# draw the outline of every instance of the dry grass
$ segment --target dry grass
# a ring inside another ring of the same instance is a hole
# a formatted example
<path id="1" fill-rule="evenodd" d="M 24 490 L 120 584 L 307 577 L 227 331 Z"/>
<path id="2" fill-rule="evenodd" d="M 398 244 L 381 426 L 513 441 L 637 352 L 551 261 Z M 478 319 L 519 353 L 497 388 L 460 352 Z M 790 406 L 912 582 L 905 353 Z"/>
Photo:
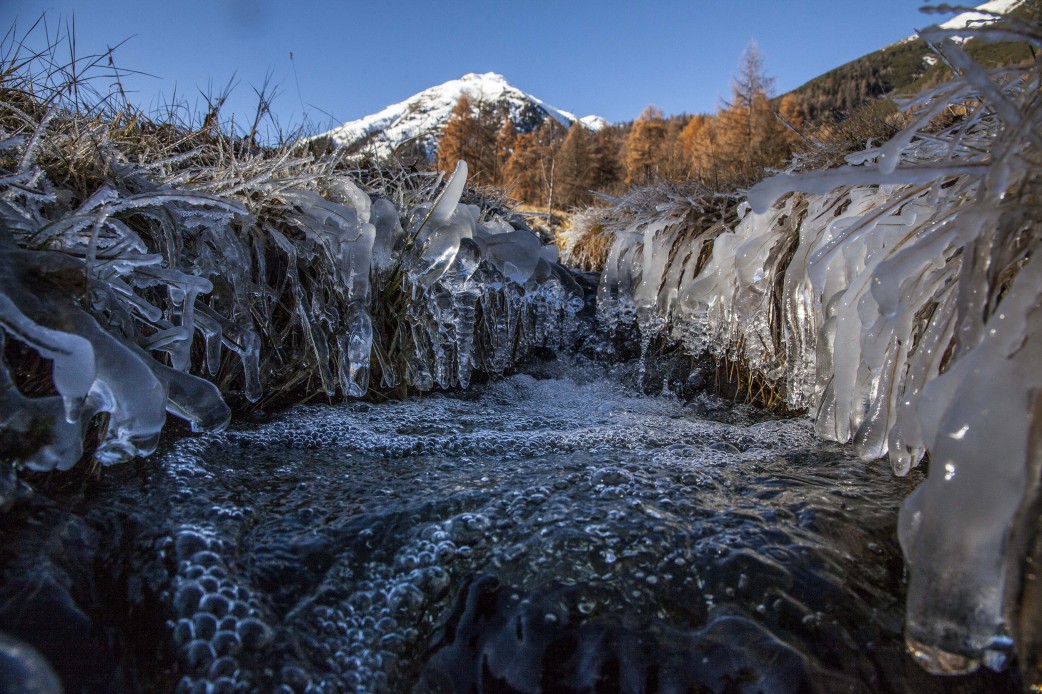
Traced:
<path id="1" fill-rule="evenodd" d="M 855 110 L 838 123 L 830 119 L 807 128 L 807 134 L 794 156 L 797 171 L 806 171 L 830 168 L 844 164 L 847 156 L 887 141 L 899 132 L 909 122 L 909 116 L 899 110 L 893 101 L 885 99 L 869 103 Z"/>
<path id="2" fill-rule="evenodd" d="M 602 223 L 595 222 L 582 230 L 568 249 L 570 265 L 584 271 L 599 272 L 603 270 L 614 238 L 608 231 Z"/>

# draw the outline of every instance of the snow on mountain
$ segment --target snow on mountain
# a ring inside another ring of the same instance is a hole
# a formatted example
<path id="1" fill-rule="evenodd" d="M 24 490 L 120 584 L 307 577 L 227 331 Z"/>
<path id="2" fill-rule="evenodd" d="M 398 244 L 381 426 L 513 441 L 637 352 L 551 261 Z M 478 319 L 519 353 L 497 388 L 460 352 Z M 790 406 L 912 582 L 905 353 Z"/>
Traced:
<path id="1" fill-rule="evenodd" d="M 939 25 L 943 29 L 963 29 L 969 27 L 976 27 L 994 22 L 995 20 L 994 14 L 1007 14 L 1023 3 L 1024 0 L 993 0 L 978 6 L 971 12 L 965 12 Z"/>
<path id="2" fill-rule="evenodd" d="M 586 116 L 579 119 L 581 123 L 583 123 L 588 128 L 595 131 L 607 126 L 610 125 L 610 121 L 600 116 L 594 115 Z"/>
<path id="3" fill-rule="evenodd" d="M 977 6 L 971 11 L 964 12 L 938 25 L 941 29 L 956 30 L 970 28 L 978 28 L 997 21 L 995 15 L 1002 15 L 1007 14 L 1023 4 L 1025 0 L 992 0 Z M 918 33 L 903 40 L 902 43 L 918 38 Z M 957 36 L 952 39 L 961 42 L 962 38 Z"/>
<path id="4" fill-rule="evenodd" d="M 330 137 L 335 146 L 359 152 L 369 152 L 379 157 L 388 156 L 401 147 L 409 145 L 421 148 L 429 159 L 433 159 L 442 130 L 460 96 L 465 93 L 474 102 L 492 102 L 503 108 L 519 131 L 528 132 L 539 126 L 548 117 L 553 117 L 566 127 L 577 120 L 594 131 L 609 123 L 599 116 L 578 117 L 571 113 L 554 107 L 510 85 L 502 75 L 491 73 L 471 73 L 425 90 L 399 103 L 389 106 L 374 114 L 343 124 L 317 137 Z"/>

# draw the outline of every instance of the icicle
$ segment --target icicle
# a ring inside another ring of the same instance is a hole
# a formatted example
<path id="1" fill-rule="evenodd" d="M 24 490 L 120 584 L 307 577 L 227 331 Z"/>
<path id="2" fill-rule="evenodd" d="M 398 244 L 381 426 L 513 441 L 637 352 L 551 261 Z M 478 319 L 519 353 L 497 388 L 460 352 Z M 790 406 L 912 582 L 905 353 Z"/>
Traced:
<path id="1" fill-rule="evenodd" d="M 224 429 L 231 420 L 231 410 L 222 399 L 216 386 L 208 381 L 156 363 L 151 363 L 152 371 L 164 385 L 168 395 L 166 410 L 190 422 L 192 431 L 197 432 L 218 431 Z"/>
<path id="2" fill-rule="evenodd" d="M 370 358 L 373 340 L 373 331 L 371 319 L 362 302 L 355 301 L 350 304 L 345 319 L 345 330 L 338 336 L 340 355 L 340 377 L 342 392 L 349 397 L 364 397 L 369 387 Z"/>
<path id="3" fill-rule="evenodd" d="M 16 433 L 26 445 L 26 451 L 5 451 L 5 455 L 21 462 L 36 471 L 63 470 L 71 468 L 82 456 L 83 425 L 78 417 L 69 419 L 63 397 L 26 398 L 16 389 L 6 365 L 0 356 L 0 429 Z M 0 354 L 2 355 L 5 342 L 4 331 L 0 330 Z M 33 436 L 41 438 L 40 445 L 33 449 Z"/>
<path id="4" fill-rule="evenodd" d="M 387 271 L 393 263 L 393 251 L 399 250 L 404 238 L 404 231 L 401 224 L 399 215 L 392 202 L 384 198 L 378 198 L 372 202 L 370 219 L 374 227 L 374 241 L 372 253 L 373 266 L 379 271 Z"/>
<path id="5" fill-rule="evenodd" d="M 7 294 L 0 293 L 0 325 L 18 339 L 33 348 L 43 357 L 53 360 L 53 382 L 62 400 L 65 418 L 70 422 L 78 421 L 80 408 L 96 377 L 95 357 L 93 347 L 89 341 L 81 336 L 47 328 L 36 323 L 23 314 L 9 297 L 11 287 L 5 287 Z"/>

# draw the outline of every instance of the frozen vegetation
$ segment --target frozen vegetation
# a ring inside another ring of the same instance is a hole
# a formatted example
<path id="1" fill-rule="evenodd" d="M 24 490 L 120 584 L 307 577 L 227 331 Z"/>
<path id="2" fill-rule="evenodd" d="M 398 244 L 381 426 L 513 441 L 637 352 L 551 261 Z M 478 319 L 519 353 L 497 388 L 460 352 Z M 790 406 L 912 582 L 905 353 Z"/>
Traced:
<path id="1" fill-rule="evenodd" d="M 127 135 L 127 126 L 71 113 L 57 105 L 17 102 L 19 91 L 11 87 L 0 104 L 0 338 L 13 362 L 0 361 L 0 431 L 15 463 L 36 470 L 69 469 L 82 457 L 88 432 L 99 431 L 94 457 L 105 465 L 153 452 L 169 412 L 188 421 L 196 432 L 223 428 L 230 419 L 229 398 L 243 405 L 314 395 L 361 397 L 372 389 L 388 391 L 408 386 L 421 391 L 467 385 L 473 373 L 500 374 L 531 346 L 555 344 L 569 312 L 581 306 L 581 290 L 556 262 L 556 250 L 515 219 L 462 201 L 468 171 L 463 161 L 443 186 L 431 176 L 367 177 L 368 191 L 332 157 L 317 160 L 302 149 L 265 153 L 220 134 L 171 133 L 179 139 L 158 158 Z M 78 175 L 84 167 L 86 196 L 53 179 Z M 32 352 L 52 367 L 32 368 Z M 86 161 L 55 162 L 72 153 Z"/>
<path id="2" fill-rule="evenodd" d="M 339 155 L 312 155 L 305 144 L 270 151 L 209 126 L 193 131 L 141 121 L 133 113 L 83 109 L 69 85 L 56 89 L 30 68 L 4 76 L 0 101 L 0 508 L 12 501 L 17 469 L 67 470 L 88 454 L 106 466 L 155 451 L 170 413 L 201 433 L 224 430 L 234 410 L 307 400 L 467 388 L 475 374 L 501 375 L 534 346 L 563 347 L 583 292 L 549 246 L 518 219 L 467 191 L 465 162 L 450 176 L 348 170 Z M 1042 630 L 1034 561 L 1042 561 L 1039 527 L 1042 313 L 1040 67 L 986 72 L 969 60 L 951 28 L 922 33 L 960 77 L 904 104 L 909 124 L 895 137 L 849 157 L 843 166 L 817 172 L 800 163 L 754 187 L 744 202 L 685 186 L 631 196 L 619 209 L 581 218 L 604 227 L 611 244 L 598 292 L 598 322 L 608 332 L 636 325 L 644 358 L 659 339 L 737 366 L 777 405 L 810 413 L 815 435 L 847 444 L 866 461 L 886 457 L 899 476 L 928 461 L 928 475 L 901 507 L 899 536 L 909 574 L 904 641 L 927 671 L 948 674 L 1003 668 L 1015 653 L 1025 683 L 1042 684 L 1037 654 Z M 623 454 L 652 434 L 655 408 L 680 412 L 667 393 L 654 402 L 566 384 L 539 386 L 520 378 L 508 383 L 551 403 L 556 387 L 572 394 L 565 410 L 606 420 L 632 410 L 642 419 L 600 437 L 585 418 L 549 427 L 545 442 L 504 432 L 541 428 L 519 408 L 492 385 L 486 394 L 508 400 L 517 421 L 499 422 L 475 441 L 438 441 L 422 431 L 464 425 L 437 413 L 446 400 L 403 406 L 393 436 L 382 430 L 395 405 L 304 417 L 306 447 L 354 451 L 337 437 L 347 431 L 351 446 L 387 445 L 359 462 L 370 467 L 432 448 L 449 468 L 458 453 L 463 474 L 444 481 L 446 509 L 490 467 L 468 455 L 504 456 L 489 469 L 524 473 L 515 488 L 532 487 L 535 507 L 569 486 L 554 458 L 546 480 L 516 462 L 566 453 L 568 466 L 615 445 Z M 245 634 L 221 627 L 223 645 L 198 636 L 233 606 L 216 592 L 240 559 L 224 557 L 212 527 L 237 523 L 253 511 L 212 503 L 193 478 L 209 485 L 224 462 L 180 455 L 177 448 L 223 451 L 226 443 L 274 451 L 297 440 L 277 422 L 254 436 L 219 435 L 183 440 L 165 458 L 176 504 L 187 499 L 221 522 L 185 516 L 171 565 L 163 548 L 154 560 L 177 574 L 159 599 L 175 616 L 173 641 L 192 676 L 224 677 L 224 648 L 270 648 L 262 600 L 250 604 L 231 586 Z M 684 493 L 670 478 L 674 471 L 772 447 L 758 439 L 743 450 L 670 421 L 667 454 L 646 446 L 648 489 L 628 483 L 642 468 L 629 459 L 603 474 L 628 509 L 645 513 L 641 493 L 666 508 L 698 499 L 700 480 Z M 412 620 L 426 600 L 410 582 L 409 599 L 359 586 L 360 602 L 314 612 L 323 635 L 353 623 L 361 653 L 327 652 L 332 682 L 387 672 L 406 647 L 392 637 L 378 649 L 362 608 L 377 605 Z M 1011 21 L 984 27 L 960 26 L 958 39 L 1042 41 L 1038 29 Z M 277 578 L 300 569 L 312 499 L 292 541 L 272 544 Z M 583 483 L 553 503 L 560 533 L 590 494 Z M 795 424 L 755 428 L 767 437 L 795 436 L 802 450 L 810 428 Z M 385 479 L 376 474 L 358 508 L 384 504 Z M 715 613 L 707 593 L 707 617 L 722 618 L 727 639 L 741 639 L 737 617 Z M 431 541 L 462 526 L 451 516 L 429 532 Z M 781 480 L 802 458 L 795 452 L 770 474 Z M 369 556 L 365 567 L 379 581 L 394 573 Z M 711 628 L 692 637 L 700 649 L 719 637 Z M 436 599 L 447 604 L 447 573 L 440 571 Z M 682 528 L 696 512 L 687 508 L 669 523 Z M 307 471 L 292 476 L 294 493 L 306 488 Z M 417 479 L 408 478 L 399 496 L 414 498 Z M 287 686 L 304 677 L 283 669 L 277 677 Z M 467 543 L 496 537 L 486 524 Z M 366 538 L 352 516 L 343 533 Z M 412 522 L 436 508 L 422 500 Z M 522 523 L 517 538 L 542 538 Z M 360 568 L 344 559 L 344 582 Z M 287 654 L 300 646 L 280 631 Z M 380 512 L 399 523 L 397 505 Z M 777 617 L 765 600 L 754 611 Z M 557 451 L 562 431 L 575 437 Z M 623 519 L 622 502 L 606 518 Z M 419 649 L 414 629 L 401 631 Z M 676 568 L 678 583 L 695 579 Z"/>
<path id="3" fill-rule="evenodd" d="M 864 458 L 888 457 L 894 472 L 902 476 L 929 456 L 929 477 L 903 504 L 900 535 L 909 571 L 906 640 L 923 665 L 934 672 L 965 672 L 984 665 L 1002 668 L 1016 642 L 1028 663 L 1040 616 L 1030 596 L 1035 579 L 1028 548 L 1038 527 L 1039 389 L 1042 384 L 1042 231 L 1039 202 L 1042 147 L 1041 69 L 1036 65 L 987 73 L 968 58 L 949 30 L 935 28 L 922 33 L 961 77 L 904 104 L 910 124 L 894 138 L 848 157 L 846 165 L 831 170 L 804 171 L 800 164 L 757 185 L 738 209 L 741 221 L 734 225 L 713 218 L 714 199 L 698 192 L 664 194 L 654 203 L 604 216 L 615 235 L 599 288 L 598 315 L 605 327 L 636 323 L 645 345 L 662 334 L 680 342 L 692 354 L 710 353 L 764 379 L 791 409 L 809 411 L 820 436 L 851 444 Z M 982 28 L 959 27 L 960 39 L 1042 41 L 1037 28 L 1010 21 Z"/>

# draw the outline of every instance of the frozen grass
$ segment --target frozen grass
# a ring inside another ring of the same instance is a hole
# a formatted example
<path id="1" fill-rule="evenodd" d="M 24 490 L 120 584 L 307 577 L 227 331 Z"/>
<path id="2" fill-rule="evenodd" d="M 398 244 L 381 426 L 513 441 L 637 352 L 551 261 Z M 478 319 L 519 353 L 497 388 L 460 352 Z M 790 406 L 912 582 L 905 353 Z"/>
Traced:
<path id="1" fill-rule="evenodd" d="M 5 480 L 10 483 L 12 463 L 37 469 L 68 468 L 81 457 L 84 441 L 98 440 L 91 454 L 105 464 L 154 450 L 168 412 L 187 419 L 196 431 L 223 427 L 233 409 L 280 406 L 313 399 L 395 394 L 466 385 L 473 373 L 500 374 L 531 346 L 554 344 L 575 284 L 503 202 L 464 189 L 465 173 L 449 186 L 436 174 L 391 165 L 356 169 L 337 152 L 318 151 L 268 120 L 269 88 L 257 89 L 258 111 L 244 128 L 221 118 L 226 92 L 208 96 L 202 114 L 173 103 L 160 115 L 147 115 L 127 103 L 108 55 L 78 58 L 73 38 L 53 39 L 48 50 L 30 55 L 13 29 L 0 44 L 0 387 L 0 436 L 16 445 L 4 447 Z M 42 20 L 29 31 L 51 31 Z"/>

